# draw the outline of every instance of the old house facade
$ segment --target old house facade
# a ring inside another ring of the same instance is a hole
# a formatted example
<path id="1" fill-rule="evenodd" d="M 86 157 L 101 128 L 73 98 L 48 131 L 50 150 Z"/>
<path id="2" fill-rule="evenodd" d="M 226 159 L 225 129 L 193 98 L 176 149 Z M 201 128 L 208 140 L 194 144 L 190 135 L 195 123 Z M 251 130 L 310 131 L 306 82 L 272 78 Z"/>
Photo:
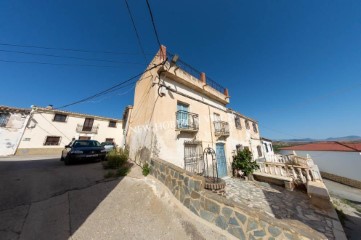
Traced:
<path id="1" fill-rule="evenodd" d="M 146 71 L 136 84 L 134 100 L 134 106 L 126 108 L 124 115 L 126 138 L 126 142 L 130 149 L 130 157 L 135 160 L 145 160 L 155 156 L 192 172 L 199 172 L 204 148 L 210 147 L 215 150 L 217 159 L 218 171 L 221 177 L 231 174 L 231 167 L 232 157 L 236 150 L 246 147 L 252 151 L 255 158 L 259 156 L 258 149 L 262 152 L 258 125 L 256 121 L 228 108 L 229 98 L 228 90 L 209 78 L 203 73 L 199 72 L 180 60 L 177 55 L 166 53 L 166 47 L 162 47 L 149 65 L 150 71 Z"/>
<path id="2" fill-rule="evenodd" d="M 124 143 L 123 129 L 122 120 L 91 115 L 71 112 L 52 109 L 52 107 L 43 108 L 32 106 L 31 116 L 26 127 L 18 148 L 15 155 L 36 154 L 60 154 L 61 150 L 74 139 L 92 140 L 96 140 L 100 142 L 113 142 L 118 146 L 122 147 Z"/>
<path id="3" fill-rule="evenodd" d="M 13 155 L 16 151 L 21 139 L 30 116 L 30 109 L 17 108 L 5 106 L 0 106 L 0 156 L 4 156 Z"/>

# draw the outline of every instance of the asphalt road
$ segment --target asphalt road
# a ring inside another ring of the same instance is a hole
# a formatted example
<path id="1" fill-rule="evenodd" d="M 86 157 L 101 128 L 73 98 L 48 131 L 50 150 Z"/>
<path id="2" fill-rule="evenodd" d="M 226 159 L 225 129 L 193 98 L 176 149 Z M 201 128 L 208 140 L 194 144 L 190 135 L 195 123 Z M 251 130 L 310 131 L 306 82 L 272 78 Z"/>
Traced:
<path id="1" fill-rule="evenodd" d="M 140 169 L 135 166 L 126 178 L 107 180 L 103 178 L 105 172 L 102 168 L 101 163 L 91 163 L 66 166 L 56 158 L 42 157 L 16 158 L 0 158 L 0 239 L 56 239 L 180 239 L 226 239 L 233 238 L 229 234 L 197 218 L 182 206 L 178 205 L 163 186 L 151 177 L 144 178 L 140 173 Z"/>

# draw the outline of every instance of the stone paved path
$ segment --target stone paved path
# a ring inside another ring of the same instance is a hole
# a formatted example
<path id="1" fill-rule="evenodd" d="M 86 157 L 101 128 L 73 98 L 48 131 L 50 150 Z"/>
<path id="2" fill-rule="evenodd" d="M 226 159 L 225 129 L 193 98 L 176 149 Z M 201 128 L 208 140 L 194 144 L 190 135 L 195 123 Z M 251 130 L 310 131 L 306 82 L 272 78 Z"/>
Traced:
<path id="1" fill-rule="evenodd" d="M 293 224 L 305 224 L 320 233 L 324 234 L 325 238 L 332 239 L 337 239 L 338 229 L 342 230 L 342 227 L 336 216 L 334 211 L 327 211 L 319 209 L 310 204 L 309 198 L 304 192 L 296 191 L 291 192 L 281 187 L 262 182 L 252 181 L 245 181 L 234 178 L 226 178 L 226 198 L 231 199 L 236 202 L 243 204 L 249 207 L 258 209 L 273 217 L 286 221 Z"/>

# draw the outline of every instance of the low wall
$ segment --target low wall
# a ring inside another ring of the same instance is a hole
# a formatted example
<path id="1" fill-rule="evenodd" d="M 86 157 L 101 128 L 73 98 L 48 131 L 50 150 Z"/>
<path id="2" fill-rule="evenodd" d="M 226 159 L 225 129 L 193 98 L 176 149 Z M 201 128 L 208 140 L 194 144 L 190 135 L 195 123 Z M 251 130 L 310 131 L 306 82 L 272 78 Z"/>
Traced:
<path id="1" fill-rule="evenodd" d="M 151 174 L 166 186 L 181 203 L 195 214 L 200 217 L 226 231 L 240 239 L 255 239 L 259 238 L 270 239 L 298 239 L 302 238 L 317 239 L 324 239 L 324 236 L 308 227 L 296 227 L 278 220 L 258 211 L 246 207 L 220 196 L 215 193 L 204 189 L 204 178 L 190 173 L 174 165 L 160 159 L 150 159 L 151 170 Z"/>
<path id="2" fill-rule="evenodd" d="M 337 182 L 342 183 L 342 184 L 357 188 L 361 189 L 361 181 L 359 181 L 352 179 L 344 177 L 329 173 L 320 171 L 322 172 L 320 172 L 323 178 L 331 180 Z"/>
<path id="3" fill-rule="evenodd" d="M 59 155 L 59 159 L 61 154 L 61 153 L 64 148 L 20 148 L 16 151 L 15 155 L 19 156 L 28 155 Z"/>

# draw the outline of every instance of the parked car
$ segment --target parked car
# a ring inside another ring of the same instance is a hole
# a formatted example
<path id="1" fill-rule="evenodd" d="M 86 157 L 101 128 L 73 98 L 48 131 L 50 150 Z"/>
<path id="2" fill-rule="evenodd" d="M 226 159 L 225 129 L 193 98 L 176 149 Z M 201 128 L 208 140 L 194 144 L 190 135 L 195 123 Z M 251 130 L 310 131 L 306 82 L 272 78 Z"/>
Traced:
<path id="1" fill-rule="evenodd" d="M 102 142 L 101 145 L 105 148 L 106 152 L 110 152 L 111 150 L 115 149 L 115 144 L 112 142 Z"/>
<path id="2" fill-rule="evenodd" d="M 75 161 L 94 160 L 104 160 L 106 155 L 106 151 L 104 147 L 97 141 L 93 140 L 76 140 L 74 141 L 73 141 L 62 150 L 61 160 L 64 161 L 65 165 L 68 165 Z"/>

